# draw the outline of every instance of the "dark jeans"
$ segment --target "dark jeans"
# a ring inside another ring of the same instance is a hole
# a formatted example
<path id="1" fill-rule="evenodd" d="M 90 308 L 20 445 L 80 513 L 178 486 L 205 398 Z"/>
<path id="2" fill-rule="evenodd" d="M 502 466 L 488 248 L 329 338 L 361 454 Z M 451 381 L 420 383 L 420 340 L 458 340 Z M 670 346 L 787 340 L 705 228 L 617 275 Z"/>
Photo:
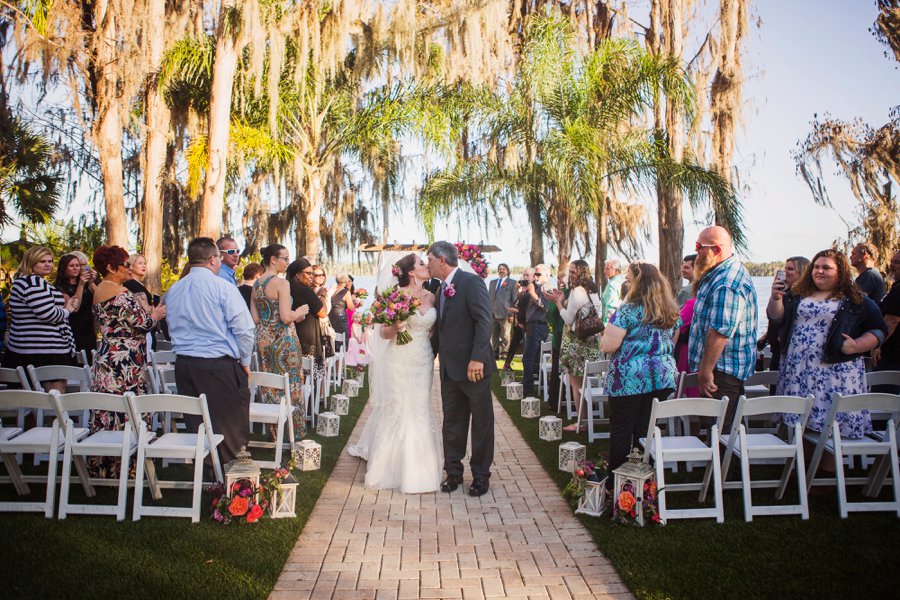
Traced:
<path id="1" fill-rule="evenodd" d="M 511 363 L 515 355 L 518 350 L 524 336 L 524 329 L 520 327 L 515 322 L 512 326 L 512 333 L 509 345 L 507 348 L 507 352 L 504 366 L 505 370 L 511 368 Z"/>
<path id="2" fill-rule="evenodd" d="M 546 341 L 549 334 L 549 325 L 545 322 L 526 324 L 526 329 L 525 344 L 523 354 L 523 391 L 524 397 L 533 396 L 534 392 L 534 377 L 537 372 L 540 358 L 540 347 L 542 342 Z"/>
<path id="3" fill-rule="evenodd" d="M 632 449 L 639 446 L 640 437 L 647 437 L 653 398 L 666 399 L 673 391 L 671 387 L 642 394 L 613 397 L 609 397 L 610 417 L 610 451 L 608 463 L 608 472 L 607 489 L 612 489 L 613 480 L 612 472 L 624 463 Z M 644 452 L 649 452 L 650 448 L 646 448 Z"/>
<path id="4" fill-rule="evenodd" d="M 249 441 L 249 410 L 250 396 L 247 375 L 237 360 L 229 357 L 213 358 L 203 358 L 180 355 L 175 360 L 175 378 L 179 394 L 196 397 L 205 393 L 213 432 L 225 436 L 218 448 L 223 466 L 233 459 L 242 446 L 246 446 Z M 185 423 L 190 431 L 196 431 L 202 421 L 202 415 L 185 415 Z"/>
<path id="5" fill-rule="evenodd" d="M 714 383 L 718 388 L 711 396 L 718 399 L 728 396 L 728 405 L 722 429 L 719 433 L 720 435 L 730 433 L 739 397 L 745 394 L 744 382 L 736 377 L 720 371 L 716 369 L 713 373 L 714 377 Z M 713 424 L 711 420 L 707 425 Z"/>

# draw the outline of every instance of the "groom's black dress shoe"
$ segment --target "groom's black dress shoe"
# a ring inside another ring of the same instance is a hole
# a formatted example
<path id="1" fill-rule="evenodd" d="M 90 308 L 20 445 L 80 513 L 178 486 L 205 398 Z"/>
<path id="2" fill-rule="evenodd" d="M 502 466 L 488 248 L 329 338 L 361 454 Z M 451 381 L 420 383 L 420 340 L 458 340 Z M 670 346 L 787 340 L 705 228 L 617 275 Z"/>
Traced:
<path id="1" fill-rule="evenodd" d="M 441 484 L 440 488 L 442 492 L 452 492 L 456 490 L 463 482 L 463 475 L 448 475 L 444 481 Z"/>
<path id="2" fill-rule="evenodd" d="M 482 478 L 475 478 L 473 482 L 469 489 L 469 495 L 475 497 L 484 495 L 488 491 L 489 487 L 489 480 Z"/>

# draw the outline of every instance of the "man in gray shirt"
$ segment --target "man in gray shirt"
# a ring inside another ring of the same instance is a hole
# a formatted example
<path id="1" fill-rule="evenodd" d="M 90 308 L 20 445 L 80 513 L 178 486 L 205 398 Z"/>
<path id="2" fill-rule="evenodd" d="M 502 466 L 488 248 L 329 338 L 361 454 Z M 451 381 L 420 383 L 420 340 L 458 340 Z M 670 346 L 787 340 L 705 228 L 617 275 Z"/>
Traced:
<path id="1" fill-rule="evenodd" d="M 527 305 L 525 321 L 525 341 L 523 353 L 523 392 L 525 397 L 534 396 L 534 378 L 536 374 L 540 358 L 540 347 L 542 342 L 546 341 L 549 335 L 549 327 L 546 315 L 546 300 L 543 294 L 543 289 L 550 277 L 550 268 L 544 264 L 540 264 L 535 267 L 535 280 L 528 285 L 527 292 L 530 300 Z"/>

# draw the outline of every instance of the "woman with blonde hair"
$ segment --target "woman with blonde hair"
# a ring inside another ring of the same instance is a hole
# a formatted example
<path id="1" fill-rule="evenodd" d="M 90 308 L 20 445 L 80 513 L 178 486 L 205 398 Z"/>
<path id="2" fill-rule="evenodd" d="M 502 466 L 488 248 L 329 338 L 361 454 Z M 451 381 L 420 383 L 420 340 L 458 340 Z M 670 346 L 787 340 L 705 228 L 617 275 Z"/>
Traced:
<path id="1" fill-rule="evenodd" d="M 576 322 L 579 314 L 589 310 L 589 306 L 592 302 L 598 315 L 601 311 L 597 286 L 592 277 L 589 265 L 586 261 L 580 259 L 571 262 L 568 268 L 567 278 L 570 291 L 567 300 L 561 290 L 544 290 L 544 296 L 556 305 L 565 324 L 560 353 L 560 362 L 567 370 L 575 404 L 581 406 L 580 400 L 585 361 L 598 361 L 600 356 L 599 333 L 583 339 L 578 337 L 575 333 Z M 566 431 L 578 431 L 578 425 L 574 424 L 566 427 Z M 586 411 L 581 407 L 582 417 Z M 581 430 L 587 429 L 585 423 Z"/>
<path id="2" fill-rule="evenodd" d="M 674 350 L 680 324 L 679 310 L 668 282 L 653 264 L 636 262 L 629 265 L 625 275 L 629 288 L 623 302 L 609 320 L 601 340 L 601 350 L 611 355 L 606 384 L 610 408 L 610 438 L 609 473 L 624 463 L 631 448 L 647 433 L 653 398 L 666 399 L 675 389 L 676 366 Z M 607 481 L 607 488 L 611 488 L 612 480 L 611 475 Z"/>
<path id="3" fill-rule="evenodd" d="M 54 263 L 51 251 L 47 247 L 36 246 L 26 251 L 15 275 L 8 299 L 9 317 L 9 338 L 6 352 L 3 359 L 3 367 L 13 368 L 23 366 L 74 365 L 74 339 L 69 320 L 70 315 L 80 307 L 80 300 L 74 297 L 66 300 L 60 290 L 48 282 L 46 278 L 53 271 Z M 44 388 L 65 391 L 65 380 L 46 382 Z"/>

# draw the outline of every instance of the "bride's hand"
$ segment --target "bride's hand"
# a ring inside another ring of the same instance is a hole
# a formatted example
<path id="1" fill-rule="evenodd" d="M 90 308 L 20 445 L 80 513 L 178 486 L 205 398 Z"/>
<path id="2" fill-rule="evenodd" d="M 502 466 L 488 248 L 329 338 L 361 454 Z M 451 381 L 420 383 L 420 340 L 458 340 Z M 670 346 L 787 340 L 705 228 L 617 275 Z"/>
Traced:
<path id="1" fill-rule="evenodd" d="M 406 321 L 402 321 L 398 323 L 397 322 L 394 326 L 396 334 L 407 329 L 407 323 Z"/>

